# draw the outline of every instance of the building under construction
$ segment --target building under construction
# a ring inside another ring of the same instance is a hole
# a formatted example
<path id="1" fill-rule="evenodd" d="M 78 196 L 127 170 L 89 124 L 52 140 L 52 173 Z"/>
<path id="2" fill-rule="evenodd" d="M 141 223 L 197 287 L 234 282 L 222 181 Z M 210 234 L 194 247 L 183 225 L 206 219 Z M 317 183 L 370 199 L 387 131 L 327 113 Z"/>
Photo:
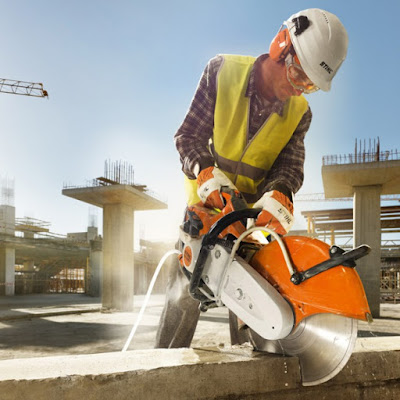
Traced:
<path id="1" fill-rule="evenodd" d="M 6 295 L 40 293 L 84 293 L 94 296 L 101 296 L 103 276 L 103 238 L 98 234 L 97 219 L 95 213 L 90 213 L 87 231 L 70 233 L 62 235 L 51 232 L 51 223 L 30 217 L 17 218 L 14 203 L 14 182 L 9 179 L 3 178 L 1 182 L 0 201 L 0 295 Z M 162 245 L 142 241 L 139 251 L 133 255 L 136 264 L 135 271 L 134 290 L 135 294 L 144 293 L 157 264 L 163 253 L 168 250 L 168 244 Z M 133 167 L 128 164 L 120 162 L 112 163 L 106 160 L 104 175 L 88 183 L 84 188 L 102 188 L 131 186 L 135 190 L 148 197 L 146 185 L 134 185 Z M 164 291 L 166 274 L 164 270 L 155 289 L 155 293 Z M 64 190 L 68 190 L 68 185 L 64 185 Z"/>
<path id="2" fill-rule="evenodd" d="M 165 252 L 173 247 L 173 243 L 163 244 L 140 240 L 140 251 L 133 253 L 133 210 L 166 208 L 165 204 L 144 186 L 134 183 L 134 170 L 128 163 L 106 161 L 103 175 L 80 186 L 64 184 L 63 194 L 103 209 L 103 237 L 99 236 L 96 219 L 90 214 L 87 231 L 60 235 L 50 232 L 51 223 L 27 217 L 16 219 L 14 204 L 14 184 L 12 180 L 3 179 L 1 183 L 0 218 L 0 295 L 35 293 L 84 293 L 99 297 L 107 286 L 104 272 L 108 268 L 103 263 L 113 257 L 113 280 L 118 270 L 112 252 L 115 248 L 121 254 L 120 241 L 127 239 L 128 253 L 125 259 L 120 259 L 120 280 L 132 275 L 129 271 L 134 266 L 131 282 L 132 293 L 139 294 L 145 293 L 159 259 Z M 380 278 L 380 295 L 383 300 L 396 301 L 400 299 L 400 205 L 380 206 L 379 216 L 380 226 L 379 238 Z M 307 222 L 308 234 L 327 242 L 349 248 L 354 247 L 355 212 L 354 208 L 306 211 L 302 213 Z M 371 175 L 371 168 L 399 162 L 400 154 L 396 151 L 379 151 L 379 140 L 367 151 L 360 143 L 356 144 L 354 154 L 323 157 L 323 168 L 349 167 L 367 168 Z M 166 285 L 167 271 L 163 270 L 155 288 L 155 293 L 162 293 Z M 399 197 L 394 196 L 395 190 L 387 191 L 379 198 L 399 201 Z M 331 200 L 350 199 L 347 191 L 345 196 L 331 196 Z M 303 196 L 303 200 L 313 201 L 313 196 Z M 112 225 L 110 221 L 118 221 L 117 225 Z M 122 221 L 128 221 L 124 228 Z"/>

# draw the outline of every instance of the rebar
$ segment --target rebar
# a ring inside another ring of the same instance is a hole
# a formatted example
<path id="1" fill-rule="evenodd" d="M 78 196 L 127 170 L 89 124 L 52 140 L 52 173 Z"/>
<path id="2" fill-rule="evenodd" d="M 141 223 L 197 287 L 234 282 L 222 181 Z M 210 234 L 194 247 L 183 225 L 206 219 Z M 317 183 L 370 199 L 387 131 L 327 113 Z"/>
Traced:
<path id="1" fill-rule="evenodd" d="M 385 161 L 400 160 L 400 154 L 397 149 L 388 151 L 380 151 L 380 141 L 379 137 L 373 140 L 369 139 L 368 144 L 365 138 L 362 142 L 362 140 L 355 139 L 354 154 L 335 155 L 331 155 L 323 156 L 322 161 L 324 165 L 351 164 L 356 163 L 364 163 Z"/>
<path id="2" fill-rule="evenodd" d="M 134 185 L 134 171 L 132 166 L 128 162 L 119 160 L 120 161 L 114 161 L 106 160 L 104 170 L 104 178 L 117 183 L 120 184 L 130 185 Z"/>

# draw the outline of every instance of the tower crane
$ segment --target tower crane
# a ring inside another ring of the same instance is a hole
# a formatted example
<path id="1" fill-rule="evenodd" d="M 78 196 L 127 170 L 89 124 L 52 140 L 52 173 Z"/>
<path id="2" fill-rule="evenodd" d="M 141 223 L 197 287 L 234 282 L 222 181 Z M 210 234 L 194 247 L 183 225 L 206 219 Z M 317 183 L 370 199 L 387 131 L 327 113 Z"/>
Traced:
<path id="1" fill-rule="evenodd" d="M 5 79 L 0 78 L 0 92 L 21 95 L 37 97 L 48 97 L 48 92 L 43 89 L 43 83 L 36 83 L 13 80 Z"/>

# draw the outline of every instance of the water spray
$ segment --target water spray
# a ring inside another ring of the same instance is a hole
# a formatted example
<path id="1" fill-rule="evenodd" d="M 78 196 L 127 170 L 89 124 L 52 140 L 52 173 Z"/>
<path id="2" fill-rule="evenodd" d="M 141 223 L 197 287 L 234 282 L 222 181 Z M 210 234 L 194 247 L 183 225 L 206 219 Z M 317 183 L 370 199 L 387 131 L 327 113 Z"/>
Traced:
<path id="1" fill-rule="evenodd" d="M 125 352 L 128 348 L 132 340 L 141 321 L 148 303 L 157 278 L 161 269 L 165 262 L 168 257 L 173 254 L 180 254 L 179 250 L 170 250 L 164 254 L 156 268 L 147 291 L 144 301 L 138 315 L 138 318 L 133 326 L 129 336 L 121 352 Z"/>

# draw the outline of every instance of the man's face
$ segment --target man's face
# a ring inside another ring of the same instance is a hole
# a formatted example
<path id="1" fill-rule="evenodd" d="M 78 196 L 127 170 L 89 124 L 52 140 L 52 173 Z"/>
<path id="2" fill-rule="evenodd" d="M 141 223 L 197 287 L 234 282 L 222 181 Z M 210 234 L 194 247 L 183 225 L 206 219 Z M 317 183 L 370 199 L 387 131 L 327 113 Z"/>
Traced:
<path id="1" fill-rule="evenodd" d="M 288 78 L 286 66 L 284 63 L 277 63 L 276 68 L 276 74 L 274 74 L 273 86 L 273 90 L 276 98 L 282 101 L 286 101 L 289 97 L 294 96 L 299 96 L 303 93 L 300 89 L 295 89 L 289 81 Z"/>
<path id="2" fill-rule="evenodd" d="M 297 56 L 292 54 L 288 54 L 285 60 L 285 64 L 287 73 L 287 77 L 289 82 L 295 89 L 299 90 L 304 93 L 312 93 L 320 89 L 310 80 L 305 72 L 301 66 Z"/>

